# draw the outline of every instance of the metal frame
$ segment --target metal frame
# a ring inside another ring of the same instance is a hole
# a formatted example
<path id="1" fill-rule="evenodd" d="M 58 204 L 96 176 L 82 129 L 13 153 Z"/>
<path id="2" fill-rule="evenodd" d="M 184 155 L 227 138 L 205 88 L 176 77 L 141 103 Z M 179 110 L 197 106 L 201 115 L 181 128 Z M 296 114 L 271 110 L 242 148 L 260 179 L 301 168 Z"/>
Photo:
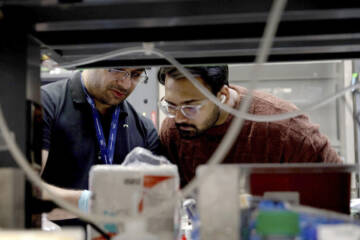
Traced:
<path id="1" fill-rule="evenodd" d="M 38 39 L 43 51 L 60 63 L 72 61 L 97 54 L 132 46 L 140 46 L 144 42 L 153 42 L 156 47 L 171 54 L 184 64 L 253 62 L 272 1 L 268 0 L 232 1 L 214 0 L 210 1 L 198 0 L 175 0 L 171 1 L 155 0 L 120 1 L 82 0 L 44 0 L 32 1 L 24 0 L 10 1 L 0 0 L 0 9 L 3 13 L 3 19 L 10 19 L 10 23 L 20 18 L 29 25 L 28 32 Z M 269 59 L 269 61 L 312 60 L 354 58 L 360 57 L 360 31 L 355 26 L 360 25 L 360 3 L 353 1 L 319 4 L 309 0 L 289 1 L 283 16 Z M 168 65 L 168 61 L 152 56 L 146 56 L 142 54 L 134 54 L 80 67 L 152 65 Z"/>

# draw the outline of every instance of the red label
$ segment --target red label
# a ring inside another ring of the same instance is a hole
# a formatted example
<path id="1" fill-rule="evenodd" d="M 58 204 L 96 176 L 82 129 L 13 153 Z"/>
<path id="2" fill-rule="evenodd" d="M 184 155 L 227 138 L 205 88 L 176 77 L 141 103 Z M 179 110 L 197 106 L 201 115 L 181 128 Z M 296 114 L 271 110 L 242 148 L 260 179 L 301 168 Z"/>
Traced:
<path id="1" fill-rule="evenodd" d="M 149 188 L 153 187 L 154 186 L 161 182 L 174 177 L 170 176 L 144 176 L 144 187 Z"/>

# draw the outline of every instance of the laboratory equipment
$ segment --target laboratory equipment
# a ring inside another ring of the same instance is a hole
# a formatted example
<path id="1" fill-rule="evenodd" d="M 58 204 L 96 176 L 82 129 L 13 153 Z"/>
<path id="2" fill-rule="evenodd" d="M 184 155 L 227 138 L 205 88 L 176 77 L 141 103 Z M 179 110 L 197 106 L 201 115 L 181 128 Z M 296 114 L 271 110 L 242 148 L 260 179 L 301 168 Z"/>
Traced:
<path id="1" fill-rule="evenodd" d="M 356 165 L 319 164 L 313 163 L 311 164 L 225 164 L 210 166 L 202 165 L 197 170 L 197 175 L 200 181 L 199 190 L 198 208 L 202 227 L 200 232 L 201 238 L 208 239 L 228 239 L 239 240 L 239 228 L 241 220 L 239 213 L 241 206 L 240 195 L 247 194 L 263 197 L 264 193 L 270 193 L 270 199 L 278 199 L 284 196 L 300 203 L 300 204 L 349 214 L 350 198 L 351 173 L 356 171 Z M 288 192 L 297 194 L 283 194 Z M 291 199 L 297 196 L 300 199 Z"/>

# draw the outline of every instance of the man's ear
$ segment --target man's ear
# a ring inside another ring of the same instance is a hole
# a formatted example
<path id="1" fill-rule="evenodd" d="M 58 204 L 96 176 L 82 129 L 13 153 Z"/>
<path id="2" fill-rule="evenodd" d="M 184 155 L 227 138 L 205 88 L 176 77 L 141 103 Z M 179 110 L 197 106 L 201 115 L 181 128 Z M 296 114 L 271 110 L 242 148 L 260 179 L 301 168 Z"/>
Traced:
<path id="1" fill-rule="evenodd" d="M 227 85 L 224 85 L 217 94 L 217 98 L 221 100 L 220 101 L 223 103 L 226 103 L 229 99 L 230 95 L 229 88 Z"/>

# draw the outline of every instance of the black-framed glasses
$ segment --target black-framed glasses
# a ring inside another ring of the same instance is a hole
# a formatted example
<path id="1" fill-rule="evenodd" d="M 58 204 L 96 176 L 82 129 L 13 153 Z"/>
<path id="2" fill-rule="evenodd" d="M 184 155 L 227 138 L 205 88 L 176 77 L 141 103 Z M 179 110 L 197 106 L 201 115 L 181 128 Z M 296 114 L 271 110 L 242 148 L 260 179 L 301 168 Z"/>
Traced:
<path id="1" fill-rule="evenodd" d="M 178 106 L 168 103 L 163 97 L 159 102 L 159 107 L 167 116 L 171 118 L 175 118 L 177 111 L 179 111 L 180 109 L 181 112 L 186 118 L 193 119 L 196 117 L 200 110 L 205 104 L 207 100 L 207 99 L 202 100 L 199 104 L 185 105 L 178 105 Z"/>
<path id="2" fill-rule="evenodd" d="M 147 73 L 145 69 L 134 70 L 130 72 L 123 69 L 111 68 L 107 70 L 109 71 L 107 72 L 113 73 L 118 75 L 118 77 L 122 79 L 122 80 L 130 77 L 131 81 L 138 83 L 142 83 L 148 80 L 148 78 Z"/>

